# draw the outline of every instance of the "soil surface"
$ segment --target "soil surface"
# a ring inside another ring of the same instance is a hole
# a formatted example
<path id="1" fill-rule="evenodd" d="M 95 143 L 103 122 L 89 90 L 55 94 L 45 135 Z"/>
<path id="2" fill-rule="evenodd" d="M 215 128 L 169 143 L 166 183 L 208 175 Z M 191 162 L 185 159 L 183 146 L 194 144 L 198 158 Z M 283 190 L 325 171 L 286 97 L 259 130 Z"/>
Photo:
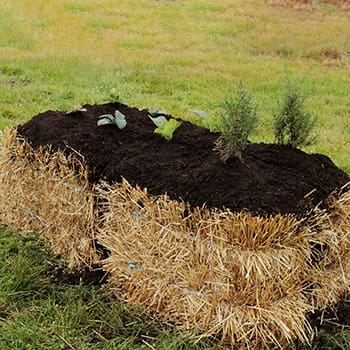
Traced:
<path id="1" fill-rule="evenodd" d="M 317 329 L 322 329 L 330 333 L 335 333 L 345 329 L 350 329 L 350 293 L 340 298 L 339 302 L 332 305 L 323 310 L 316 311 L 315 313 L 308 315 L 308 319 L 312 326 Z"/>
<path id="2" fill-rule="evenodd" d="M 56 284 L 77 285 L 81 284 L 86 285 L 101 285 L 107 283 L 109 277 L 108 273 L 102 270 L 100 266 L 95 266 L 95 268 L 91 268 L 87 267 L 80 269 L 70 269 L 59 266 L 53 265 L 46 273 L 50 278 L 51 282 Z"/>
<path id="3" fill-rule="evenodd" d="M 167 193 L 172 199 L 182 199 L 194 206 L 205 206 L 220 208 L 229 208 L 234 211 L 246 210 L 259 214 L 293 213 L 303 214 L 318 204 L 325 205 L 327 196 L 338 189 L 350 180 L 349 176 L 336 167 L 328 157 L 318 154 L 310 155 L 290 147 L 272 144 L 248 144 L 242 154 L 244 162 L 231 158 L 224 165 L 213 150 L 218 135 L 210 132 L 206 129 L 184 121 L 175 132 L 172 140 L 168 141 L 154 132 L 155 126 L 148 116 L 147 111 L 129 107 L 118 103 L 111 103 L 100 105 L 88 105 L 82 106 L 87 110 L 70 113 L 55 111 L 49 111 L 39 114 L 23 125 L 18 126 L 18 131 L 35 148 L 42 145 L 51 145 L 53 150 L 61 149 L 67 152 L 72 152 L 71 147 L 83 155 L 89 168 L 90 182 L 96 182 L 103 179 L 111 183 L 118 181 L 124 176 L 130 184 L 148 188 L 148 193 L 156 195 Z M 127 126 L 120 131 L 115 125 L 97 126 L 98 116 L 108 113 L 113 114 L 117 109 L 126 116 Z"/>

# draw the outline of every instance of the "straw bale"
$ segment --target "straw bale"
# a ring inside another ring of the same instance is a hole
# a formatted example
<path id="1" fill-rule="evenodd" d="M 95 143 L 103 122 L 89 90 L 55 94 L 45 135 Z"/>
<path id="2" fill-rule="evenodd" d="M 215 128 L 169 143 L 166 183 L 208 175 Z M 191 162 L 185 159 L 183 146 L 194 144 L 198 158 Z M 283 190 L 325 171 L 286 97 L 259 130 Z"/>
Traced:
<path id="1" fill-rule="evenodd" d="M 324 308 L 331 304 L 336 303 L 339 299 L 339 297 L 350 290 L 350 186 L 348 184 L 343 187 L 343 192 L 338 199 L 333 198 L 331 201 L 330 210 L 325 214 L 319 215 L 317 225 L 326 238 L 323 243 L 323 252 L 321 252 L 321 258 L 318 264 L 314 266 L 310 275 L 312 276 L 312 289 L 311 296 L 316 308 Z"/>
<path id="2" fill-rule="evenodd" d="M 15 130 L 9 129 L 2 136 L 0 168 L 0 192 L 1 198 L 0 205 L 1 221 L 23 232 L 34 231 L 40 232 L 50 243 L 54 254 L 62 256 L 66 258 L 70 267 L 79 267 L 83 265 L 90 265 L 98 261 L 99 255 L 94 246 L 95 222 L 95 200 L 94 191 L 87 179 L 87 171 L 83 163 L 83 159 L 76 154 L 67 157 L 61 152 L 52 152 L 48 149 L 43 148 L 34 151 L 27 142 L 17 135 Z"/>
<path id="3" fill-rule="evenodd" d="M 34 150 L 11 129 L 3 133 L 0 151 L 0 220 L 22 231 L 34 230 L 42 233 L 49 241 L 55 254 L 64 256 L 73 268 L 100 262 L 100 255 L 96 248 L 96 241 L 111 254 L 103 262 L 103 269 L 110 273 L 110 286 L 123 301 L 142 305 L 157 317 L 170 320 L 183 329 L 200 329 L 205 335 L 219 336 L 232 345 L 244 344 L 249 348 L 269 348 L 270 343 L 282 347 L 296 339 L 307 342 L 312 335 L 312 330 L 306 319 L 306 314 L 318 308 L 323 308 L 338 300 L 339 296 L 350 288 L 350 185 L 344 186 L 342 195 L 332 198 L 329 211 L 317 208 L 302 219 L 291 215 L 255 216 L 250 213 L 233 213 L 229 210 L 193 208 L 187 203 L 169 199 L 168 195 L 150 196 L 145 188 L 133 187 L 125 180 L 119 184 L 100 183 L 96 185 L 89 184 L 87 170 L 83 157 L 77 153 L 67 156 L 61 152 L 52 152 L 47 148 Z"/>
<path id="4" fill-rule="evenodd" d="M 308 281 L 312 254 L 310 242 L 317 242 L 321 239 L 303 221 L 291 216 L 258 217 L 247 213 L 236 214 L 229 211 L 210 210 L 205 208 L 190 209 L 186 203 L 170 200 L 166 195 L 154 197 L 148 195 L 146 190 L 132 187 L 124 180 L 122 184 L 109 185 L 105 184 L 97 188 L 103 213 L 98 233 L 98 241 L 110 251 L 110 255 L 103 263 L 103 268 L 111 274 L 110 284 L 118 296 L 126 302 L 139 304 L 186 329 L 197 328 L 208 334 L 219 336 L 231 343 L 262 344 L 274 343 L 280 346 L 297 338 L 307 342 L 311 332 L 305 316 L 312 308 L 304 293 L 305 282 Z"/>

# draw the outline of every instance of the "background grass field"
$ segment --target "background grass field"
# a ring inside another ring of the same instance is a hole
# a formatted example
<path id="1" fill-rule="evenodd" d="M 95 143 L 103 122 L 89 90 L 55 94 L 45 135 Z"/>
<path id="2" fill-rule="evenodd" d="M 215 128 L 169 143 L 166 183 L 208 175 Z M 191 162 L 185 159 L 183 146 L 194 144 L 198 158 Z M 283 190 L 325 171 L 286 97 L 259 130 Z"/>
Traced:
<path id="1" fill-rule="evenodd" d="M 307 97 L 306 108 L 318 118 L 316 143 L 305 151 L 327 154 L 341 168 L 350 174 L 350 14 L 340 0 L 336 6 L 320 0 L 298 7 L 293 1 L 172 0 L 127 0 L 123 1 L 101 0 L 0 0 L 0 129 L 26 121 L 39 112 L 51 109 L 71 110 L 86 103 L 101 103 L 120 97 L 132 106 L 162 108 L 180 118 L 191 118 L 189 108 L 203 109 L 215 117 L 218 105 L 240 80 L 253 94 L 258 102 L 262 119 L 254 141 L 273 142 L 272 114 L 282 93 L 286 74 L 302 87 Z M 206 349 L 217 344 L 207 341 L 195 342 L 190 335 L 178 332 L 170 327 L 158 324 L 140 313 L 115 303 L 102 287 L 66 286 L 54 284 L 47 273 L 51 264 L 57 264 L 57 260 L 50 260 L 45 246 L 36 247 L 37 238 L 15 238 L 7 228 L 2 228 L 0 247 L 1 264 L 0 287 L 0 349 L 120 349 L 153 348 L 160 349 L 199 348 Z M 328 335 L 333 348 L 350 348 L 350 339 L 345 331 L 334 337 Z"/>

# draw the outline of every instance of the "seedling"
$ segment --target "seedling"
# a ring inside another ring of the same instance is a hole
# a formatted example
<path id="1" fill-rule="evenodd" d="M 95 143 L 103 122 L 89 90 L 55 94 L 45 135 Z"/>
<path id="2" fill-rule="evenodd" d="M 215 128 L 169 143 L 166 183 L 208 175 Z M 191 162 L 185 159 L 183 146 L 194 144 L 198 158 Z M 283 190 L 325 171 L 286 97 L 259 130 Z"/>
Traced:
<path id="1" fill-rule="evenodd" d="M 122 99 L 120 95 L 116 93 L 116 89 L 114 88 L 112 89 L 111 90 L 109 96 L 109 101 L 113 103 L 118 103 L 123 105 L 128 106 L 128 103 Z"/>
<path id="2" fill-rule="evenodd" d="M 214 150 L 218 152 L 221 161 L 226 162 L 229 158 L 234 157 L 242 161 L 242 152 L 248 142 L 248 138 L 255 129 L 257 125 L 258 119 L 257 108 L 250 95 L 240 83 L 239 85 L 236 94 L 225 99 L 221 106 L 222 110 L 223 110 L 219 122 L 219 131 L 221 134 L 216 142 Z"/>
<path id="3" fill-rule="evenodd" d="M 160 128 L 161 127 L 168 121 L 164 116 L 160 116 L 154 117 L 149 116 L 149 117 L 152 121 L 156 127 Z"/>
<path id="4" fill-rule="evenodd" d="M 168 119 L 164 116 L 168 116 L 170 115 L 166 112 L 161 110 L 148 110 L 149 117 L 155 125 L 157 128 L 153 131 L 158 134 L 159 134 L 164 137 L 168 142 L 172 139 L 174 131 L 182 124 L 178 121 L 172 118 Z"/>
<path id="5" fill-rule="evenodd" d="M 200 117 L 200 120 L 197 122 L 202 126 L 203 126 L 208 129 L 212 132 L 219 132 L 220 130 L 219 125 L 218 127 L 218 122 L 217 118 L 212 118 L 204 111 L 196 109 L 189 109 L 189 111 L 195 114 Z"/>
<path id="6" fill-rule="evenodd" d="M 304 110 L 305 97 L 303 95 L 301 90 L 296 86 L 291 84 L 287 79 L 284 95 L 278 109 L 274 115 L 274 119 L 275 139 L 278 144 L 287 144 L 294 148 L 310 145 L 314 141 L 314 137 L 312 135 L 312 131 L 314 128 L 316 120 L 311 114 Z"/>
<path id="7" fill-rule="evenodd" d="M 125 127 L 127 123 L 125 117 L 125 115 L 117 110 L 116 109 L 114 116 L 111 114 L 106 114 L 99 116 L 99 119 L 97 123 L 98 126 L 109 125 L 115 125 L 120 129 L 126 128 Z"/>
<path id="8" fill-rule="evenodd" d="M 189 109 L 189 111 L 195 114 L 200 117 L 200 123 L 205 127 L 208 129 L 211 129 L 211 124 L 210 126 L 209 118 L 208 114 L 204 111 L 196 109 Z"/>
<path id="9" fill-rule="evenodd" d="M 155 109 L 148 109 L 147 112 L 150 117 L 160 117 L 158 116 L 170 117 L 170 114 L 163 110 Z"/>
<path id="10" fill-rule="evenodd" d="M 171 120 L 168 120 L 159 127 L 155 129 L 155 133 L 159 134 L 164 137 L 167 141 L 170 141 L 172 138 L 175 131 L 181 124 L 181 122 L 179 122 L 174 119 L 169 119 Z"/>

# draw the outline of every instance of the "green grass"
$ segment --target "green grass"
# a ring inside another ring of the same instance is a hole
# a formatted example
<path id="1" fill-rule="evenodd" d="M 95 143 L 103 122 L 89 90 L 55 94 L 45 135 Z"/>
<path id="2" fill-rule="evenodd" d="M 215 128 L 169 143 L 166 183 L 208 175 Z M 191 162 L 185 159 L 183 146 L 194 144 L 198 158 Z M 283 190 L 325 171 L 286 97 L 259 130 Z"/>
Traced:
<path id="1" fill-rule="evenodd" d="M 292 6 L 268 5 L 269 1 L 191 0 L 137 0 L 115 1 L 111 0 L 15 1 L 2 1 L 0 15 L 0 130 L 28 120 L 37 113 L 51 109 L 69 110 L 87 103 L 108 102 L 113 94 L 140 108 L 162 108 L 178 117 L 193 118 L 188 110 L 192 108 L 204 110 L 214 117 L 218 112 L 217 106 L 239 80 L 252 92 L 259 103 L 262 120 L 254 141 L 273 142 L 272 115 L 282 94 L 286 72 L 303 88 L 308 97 L 306 106 L 310 112 L 318 117 L 316 145 L 306 147 L 306 151 L 326 154 L 340 167 L 350 174 L 350 75 L 350 28 L 349 13 L 322 1 L 315 1 L 312 9 L 296 9 Z M 213 345 L 205 342 L 196 344 L 190 335 L 156 323 L 139 311 L 120 305 L 103 287 L 54 285 L 47 273 L 52 264 L 61 263 L 51 259 L 43 243 L 32 237 L 18 238 L 7 228 L 0 229 L 0 349 L 128 349 L 147 348 L 146 341 L 157 349 L 208 349 Z M 338 349 L 337 342 L 348 348 L 350 336 L 345 332 L 333 335 L 327 334 L 322 335 L 330 345 L 324 349 Z"/>
<path id="2" fill-rule="evenodd" d="M 56 284 L 52 267 L 63 262 L 52 259 L 48 249 L 38 236 L 31 234 L 25 237 L 16 236 L 8 229 L 3 226 L 0 231 L 0 349 L 31 349 L 35 350 L 64 349 L 147 349 L 149 344 L 157 349 L 207 349 L 212 347 L 209 341 L 199 340 L 189 333 L 178 331 L 173 327 L 155 322 L 140 309 L 125 306 L 118 302 L 108 289 L 103 286 Z"/>
<path id="3" fill-rule="evenodd" d="M 96 286 L 80 284 L 74 285 L 60 283 L 54 273 L 56 267 L 64 268 L 64 263 L 58 259 L 53 259 L 47 246 L 37 235 L 17 236 L 7 227 L 0 227 L 0 349 L 13 350 L 82 349 L 156 349 L 183 350 L 219 349 L 226 348 L 223 344 L 207 339 L 199 340 L 195 333 L 181 332 L 171 325 L 157 322 L 138 308 L 124 305 L 118 301 L 104 285 Z M 350 349 L 350 331 L 339 331 L 332 333 L 321 332 L 316 338 L 311 346 L 297 345 L 298 350 L 337 349 Z"/>
<path id="4" fill-rule="evenodd" d="M 319 118 L 317 143 L 305 150 L 327 154 L 340 167 L 350 173 L 348 151 L 350 143 L 350 108 L 349 89 L 350 43 L 348 39 L 350 28 L 348 13 L 336 7 L 317 2 L 312 11 L 280 6 L 269 6 L 267 1 L 206 1 L 200 0 L 178 1 L 142 1 L 129 0 L 117 4 L 112 0 L 94 1 L 68 0 L 60 2 L 35 0 L 30 2 L 7 1 L 0 15 L 0 129 L 30 119 L 34 114 L 49 109 L 71 109 L 85 103 L 99 103 L 108 101 L 112 88 L 131 105 L 141 108 L 162 108 L 181 118 L 190 118 L 189 108 L 203 109 L 213 115 L 217 114 L 217 105 L 227 95 L 227 91 L 240 80 L 252 91 L 259 102 L 263 121 L 254 141 L 272 142 L 271 117 L 281 92 L 286 71 L 303 87 L 308 96 L 307 108 Z"/>

